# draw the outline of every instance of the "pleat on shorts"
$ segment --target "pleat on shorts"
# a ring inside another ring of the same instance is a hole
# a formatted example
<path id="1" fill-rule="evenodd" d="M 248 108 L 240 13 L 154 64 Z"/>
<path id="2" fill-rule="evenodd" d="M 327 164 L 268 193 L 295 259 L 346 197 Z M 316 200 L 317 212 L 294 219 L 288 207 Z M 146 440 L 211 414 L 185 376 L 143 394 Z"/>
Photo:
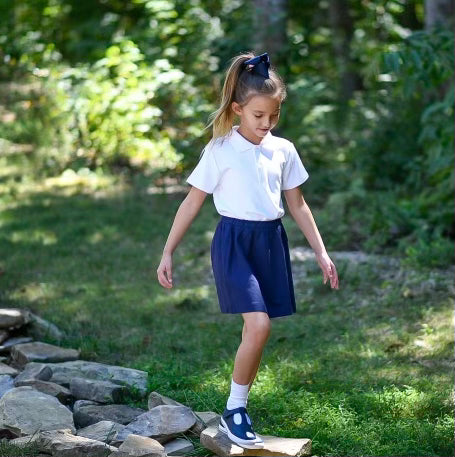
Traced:
<path id="1" fill-rule="evenodd" d="M 214 234 L 211 245 L 211 259 L 216 288 L 221 312 L 232 314 L 259 311 L 266 312 L 270 318 L 280 317 L 290 315 L 296 312 L 296 306 L 287 235 L 280 217 L 274 220 L 259 221 L 239 219 L 221 215 Z"/>

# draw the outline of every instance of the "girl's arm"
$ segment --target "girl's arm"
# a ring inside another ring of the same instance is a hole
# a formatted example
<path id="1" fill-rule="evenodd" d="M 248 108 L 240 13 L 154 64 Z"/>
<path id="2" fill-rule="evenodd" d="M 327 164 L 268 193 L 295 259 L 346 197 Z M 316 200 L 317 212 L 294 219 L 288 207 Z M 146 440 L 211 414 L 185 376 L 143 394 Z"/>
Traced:
<path id="1" fill-rule="evenodd" d="M 207 193 L 191 185 L 191 188 L 187 195 L 180 205 L 177 211 L 164 248 L 161 261 L 157 269 L 158 280 L 163 287 L 172 288 L 172 255 L 176 248 L 199 211 L 207 195 Z"/>
<path id="2" fill-rule="evenodd" d="M 328 255 L 321 236 L 319 232 L 310 209 L 306 203 L 299 187 L 283 190 L 290 213 L 314 250 L 317 260 L 323 272 L 325 285 L 328 278 L 330 278 L 331 287 L 338 289 L 338 277 L 335 265 Z"/>

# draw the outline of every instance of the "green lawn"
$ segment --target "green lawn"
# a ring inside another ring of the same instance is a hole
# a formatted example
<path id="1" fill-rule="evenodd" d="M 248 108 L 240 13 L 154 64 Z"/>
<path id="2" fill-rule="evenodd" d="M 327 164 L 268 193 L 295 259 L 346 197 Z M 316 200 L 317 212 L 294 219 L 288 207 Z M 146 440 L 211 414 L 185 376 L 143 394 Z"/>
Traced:
<path id="1" fill-rule="evenodd" d="M 228 396 L 234 359 L 242 331 L 242 316 L 220 314 L 210 266 L 210 244 L 218 218 L 210 196 L 174 254 L 174 289 L 162 289 L 156 278 L 156 270 L 173 218 L 185 193 L 153 194 L 145 177 L 123 178 L 87 176 L 79 185 L 65 185 L 64 180 L 34 181 L 27 169 L 30 165 L 22 155 L 0 156 L 0 297 L 2 306 L 29 308 L 69 333 L 63 345 L 81 349 L 83 359 L 132 367 L 150 372 L 149 392 L 155 390 L 188 405 L 195 411 L 211 410 L 222 413 Z M 453 390 L 453 270 L 413 270 L 398 262 L 396 266 L 387 261 L 355 262 L 330 251 L 330 227 L 319 227 L 328 250 L 337 267 L 340 279 L 339 291 L 323 284 L 321 272 L 315 260 L 293 262 L 298 314 L 272 321 L 272 331 L 247 405 L 258 433 L 311 439 L 315 456 L 453 456 L 454 413 Z M 284 220 L 291 248 L 309 245 L 287 214 Z M 192 436 L 187 436 L 196 444 L 196 456 L 212 455 Z M 304 195 L 311 206 L 311 185 Z M 311 207 L 318 223 L 318 209 Z M 146 408 L 146 400 L 135 405 Z"/>

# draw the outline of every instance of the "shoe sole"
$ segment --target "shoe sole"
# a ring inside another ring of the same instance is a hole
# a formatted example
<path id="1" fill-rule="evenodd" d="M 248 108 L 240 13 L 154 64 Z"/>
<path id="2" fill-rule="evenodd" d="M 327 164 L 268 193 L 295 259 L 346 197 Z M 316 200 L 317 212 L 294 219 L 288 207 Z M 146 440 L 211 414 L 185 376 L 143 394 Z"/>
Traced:
<path id="1" fill-rule="evenodd" d="M 236 444 L 242 447 L 249 449 L 262 449 L 264 446 L 264 442 L 262 441 L 249 440 L 245 442 L 245 441 L 231 433 L 226 424 L 222 416 L 220 419 L 219 430 L 224 433 Z M 258 439 L 260 438 L 256 438 L 256 440 Z"/>

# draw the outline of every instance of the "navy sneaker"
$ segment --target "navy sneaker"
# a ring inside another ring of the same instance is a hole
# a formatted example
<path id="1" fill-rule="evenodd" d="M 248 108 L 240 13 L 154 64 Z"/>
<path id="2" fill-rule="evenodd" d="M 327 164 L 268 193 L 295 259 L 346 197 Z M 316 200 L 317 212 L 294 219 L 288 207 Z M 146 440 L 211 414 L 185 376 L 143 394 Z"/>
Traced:
<path id="1" fill-rule="evenodd" d="M 219 430 L 226 434 L 233 442 L 245 448 L 252 449 L 264 448 L 264 443 L 262 439 L 255 434 L 252 427 L 252 423 L 245 407 L 239 407 L 232 409 L 225 409 L 220 419 Z"/>

